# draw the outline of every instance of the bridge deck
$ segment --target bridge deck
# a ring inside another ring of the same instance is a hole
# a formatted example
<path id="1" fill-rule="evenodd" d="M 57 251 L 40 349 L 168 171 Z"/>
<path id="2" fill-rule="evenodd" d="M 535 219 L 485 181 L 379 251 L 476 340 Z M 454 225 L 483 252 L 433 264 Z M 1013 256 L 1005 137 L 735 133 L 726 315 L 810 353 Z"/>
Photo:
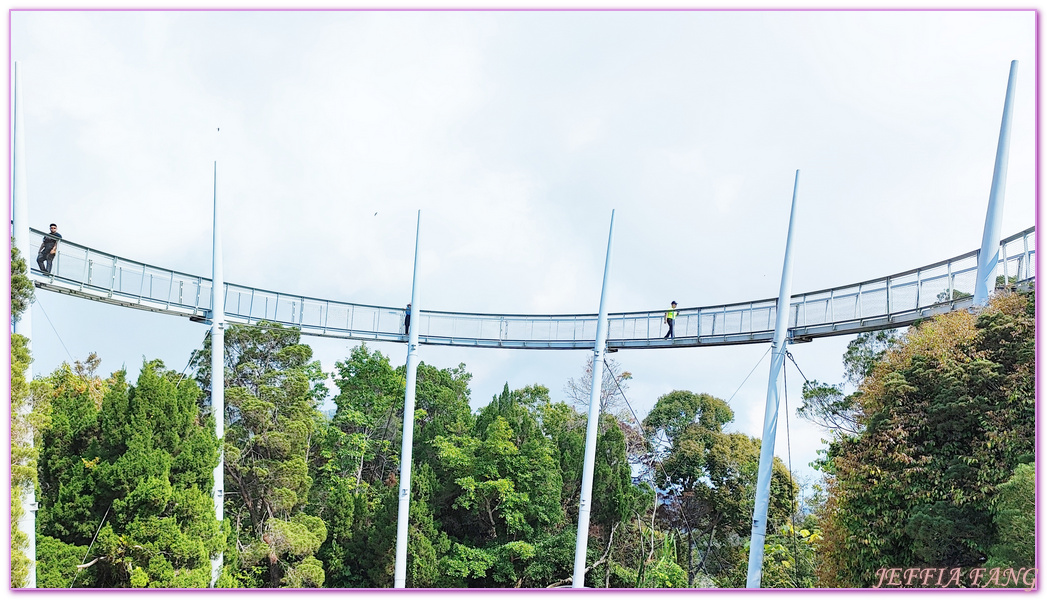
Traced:
<path id="1" fill-rule="evenodd" d="M 933 264 L 877 279 L 792 296 L 790 305 L 789 336 L 795 341 L 903 326 L 933 315 L 968 308 L 974 291 L 978 250 Z M 32 269 L 30 275 L 38 288 L 92 300 L 205 321 L 211 310 L 211 279 L 129 260 L 63 239 L 51 275 Z M 363 340 L 407 342 L 402 327 L 405 309 L 319 299 L 227 283 L 225 287 L 226 319 L 230 323 L 253 324 L 263 320 L 299 328 L 306 335 Z M 465 313 L 424 310 L 411 318 L 422 344 L 515 349 L 592 349 L 597 326 L 597 314 L 538 315 Z M 679 309 L 675 326 L 676 340 L 662 340 L 664 309 L 609 314 L 608 349 L 690 347 L 767 342 L 772 339 L 776 308 L 776 298 L 722 305 Z M 1035 277 L 1035 227 L 1001 240 L 1000 274 L 1006 273 L 1009 281 L 1022 282 Z M 32 264 L 43 233 L 33 229 Z"/>

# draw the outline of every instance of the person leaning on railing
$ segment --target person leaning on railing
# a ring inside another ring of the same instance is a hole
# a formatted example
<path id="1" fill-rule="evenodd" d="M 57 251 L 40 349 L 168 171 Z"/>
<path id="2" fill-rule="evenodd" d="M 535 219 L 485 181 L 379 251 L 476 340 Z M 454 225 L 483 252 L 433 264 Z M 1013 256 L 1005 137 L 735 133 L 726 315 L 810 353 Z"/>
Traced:
<path id="1" fill-rule="evenodd" d="M 45 234 L 38 253 L 37 261 L 40 271 L 50 274 L 57 251 L 58 242 L 63 236 L 57 232 L 57 225 L 51 222 L 50 227 L 50 233 Z"/>

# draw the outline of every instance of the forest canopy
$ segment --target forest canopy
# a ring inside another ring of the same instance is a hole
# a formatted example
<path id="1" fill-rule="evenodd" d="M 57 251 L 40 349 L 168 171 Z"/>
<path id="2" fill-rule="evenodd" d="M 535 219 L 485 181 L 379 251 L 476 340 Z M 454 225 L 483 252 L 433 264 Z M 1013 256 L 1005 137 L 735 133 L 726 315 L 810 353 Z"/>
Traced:
<path id="1" fill-rule="evenodd" d="M 264 322 L 257 326 L 230 325 L 225 334 L 225 437 L 216 440 L 210 398 L 210 337 L 194 356 L 195 378 L 146 359 L 134 383 L 121 371 L 102 377 L 95 355 L 35 381 L 37 457 L 20 453 L 22 485 L 38 484 L 38 587 L 207 587 L 214 556 L 224 558 L 219 588 L 379 588 L 392 586 L 406 369 L 362 343 L 326 374 L 296 330 Z M 762 585 L 787 588 L 876 586 L 887 568 L 1017 568 L 1033 566 L 1034 316 L 1032 293 L 999 295 L 984 311 L 950 313 L 897 333 L 859 337 L 843 358 L 849 382 L 835 385 L 809 381 L 800 415 L 825 426 L 831 443 L 818 465 L 825 478 L 801 505 L 800 487 L 779 459 L 774 462 Z M 443 368 L 423 363 L 418 366 L 406 586 L 428 588 L 467 587 L 539 588 L 571 585 L 586 419 L 587 377 L 570 381 L 573 403 L 556 402 L 540 382 L 514 391 L 507 386 L 478 410 L 471 409 L 470 375 L 464 364 Z M 640 423 L 621 407 L 629 374 L 612 361 L 608 376 L 618 391 L 602 398 L 585 579 L 586 587 L 744 587 L 760 440 L 731 430 L 735 412 L 723 400 L 702 392 L 676 390 L 660 396 Z M 216 520 L 210 488 L 221 450 L 224 455 L 224 521 Z M 12 560 L 13 573 L 23 573 L 25 564 Z M 17 399 L 30 395 L 23 381 Z"/>

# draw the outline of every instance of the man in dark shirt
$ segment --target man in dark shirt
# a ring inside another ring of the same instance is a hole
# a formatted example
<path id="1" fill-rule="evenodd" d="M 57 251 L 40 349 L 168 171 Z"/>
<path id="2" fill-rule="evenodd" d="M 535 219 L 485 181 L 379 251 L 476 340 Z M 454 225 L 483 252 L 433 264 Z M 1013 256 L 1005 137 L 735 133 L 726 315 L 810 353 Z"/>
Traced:
<path id="1" fill-rule="evenodd" d="M 50 234 L 45 234 L 38 253 L 37 262 L 41 271 L 45 273 L 50 273 L 57 250 L 58 241 L 63 237 L 57 231 L 57 224 L 50 223 Z"/>

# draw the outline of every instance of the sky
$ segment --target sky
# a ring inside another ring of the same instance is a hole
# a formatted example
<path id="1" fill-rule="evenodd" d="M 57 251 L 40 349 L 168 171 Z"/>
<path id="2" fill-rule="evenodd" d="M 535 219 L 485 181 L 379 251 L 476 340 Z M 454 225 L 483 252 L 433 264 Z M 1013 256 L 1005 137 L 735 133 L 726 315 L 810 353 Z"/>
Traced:
<path id="1" fill-rule="evenodd" d="M 53 221 L 67 240 L 158 266 L 210 277 L 213 195 L 222 203 L 226 282 L 340 301 L 402 307 L 411 297 L 416 220 L 420 212 L 418 304 L 422 310 L 537 314 L 598 312 L 611 211 L 617 211 L 607 309 L 615 312 L 712 305 L 777 297 L 795 175 L 800 170 L 793 275 L 793 294 L 883 277 L 974 250 L 980 246 L 1011 59 L 1019 61 L 1002 232 L 1004 237 L 1035 224 L 1035 12 L 1015 11 L 18 11 L 10 14 L 10 56 L 23 74 L 30 226 L 42 230 Z M 34 375 L 98 352 L 103 376 L 125 367 L 133 379 L 144 359 L 161 358 L 170 369 L 182 370 L 208 330 L 202 324 L 38 291 L 32 311 Z M 766 344 L 727 347 L 622 351 L 610 356 L 632 375 L 625 395 L 641 419 L 664 393 L 681 389 L 729 399 L 736 416 L 729 430 L 761 436 L 769 365 Z M 471 349 L 421 346 L 420 359 L 441 368 L 466 364 L 475 409 L 503 390 L 539 383 L 562 401 L 567 380 L 581 376 L 589 351 Z M 843 382 L 842 355 L 852 335 L 789 346 L 802 374 L 790 362 L 775 451 L 806 481 L 818 477 L 809 465 L 828 434 L 796 416 L 803 378 Z M 327 373 L 359 342 L 304 337 Z M 399 365 L 406 361 L 406 344 L 368 343 Z"/>

